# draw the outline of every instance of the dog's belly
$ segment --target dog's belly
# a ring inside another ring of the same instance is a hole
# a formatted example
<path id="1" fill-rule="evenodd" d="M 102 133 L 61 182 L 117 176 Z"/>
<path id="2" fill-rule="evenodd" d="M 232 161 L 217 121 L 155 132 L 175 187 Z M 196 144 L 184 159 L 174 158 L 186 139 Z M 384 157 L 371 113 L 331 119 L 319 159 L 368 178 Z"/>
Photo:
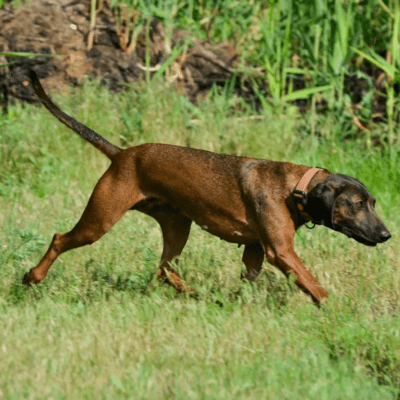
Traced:
<path id="1" fill-rule="evenodd" d="M 228 214 L 226 212 L 206 212 L 195 207 L 186 207 L 180 204 L 172 203 L 164 199 L 156 198 L 149 198 L 139 203 L 133 208 L 150 216 L 155 217 L 161 214 L 165 218 L 178 212 L 184 215 L 201 227 L 201 229 L 226 241 L 239 244 L 249 244 L 259 240 L 257 236 L 256 231 L 253 227 L 253 223 L 245 217 L 238 218 L 238 215 Z"/>
<path id="2" fill-rule="evenodd" d="M 250 244 L 259 241 L 256 235 L 251 232 L 244 230 L 233 230 L 233 232 L 228 232 L 217 227 L 212 227 L 207 229 L 201 228 L 205 230 L 211 234 L 221 239 L 231 243 L 242 244 Z"/>
<path id="3" fill-rule="evenodd" d="M 181 196 L 180 198 L 169 199 L 172 205 L 178 209 L 184 215 L 193 221 L 205 231 L 226 241 L 234 243 L 243 244 L 253 243 L 258 240 L 257 232 L 254 228 L 255 224 L 247 216 L 245 207 L 242 202 L 232 203 L 228 207 L 224 203 L 208 197 L 195 196 L 191 197 L 186 197 Z"/>
<path id="4" fill-rule="evenodd" d="M 185 203 L 181 205 L 178 205 L 180 212 L 196 223 L 203 230 L 226 241 L 241 244 L 246 244 L 253 243 L 258 240 L 257 232 L 254 228 L 254 223 L 248 220 L 244 209 L 240 210 L 237 208 L 218 208 L 216 204 L 211 204 L 208 206 L 198 204 L 196 208 L 193 204 L 187 207 Z"/>
<path id="5" fill-rule="evenodd" d="M 201 229 L 213 235 L 218 237 L 223 240 L 234 243 L 243 244 L 247 244 L 252 243 L 258 240 L 254 230 L 253 231 L 247 221 L 242 221 L 230 219 L 220 218 L 206 218 L 202 217 L 193 219 L 195 223 L 201 227 Z"/>

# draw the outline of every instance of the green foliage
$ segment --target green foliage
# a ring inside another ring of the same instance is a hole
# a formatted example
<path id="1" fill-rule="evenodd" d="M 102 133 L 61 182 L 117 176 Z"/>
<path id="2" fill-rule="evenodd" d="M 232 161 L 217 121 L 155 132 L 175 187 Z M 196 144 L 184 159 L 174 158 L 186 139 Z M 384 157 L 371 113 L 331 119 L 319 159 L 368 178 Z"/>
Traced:
<path id="1" fill-rule="evenodd" d="M 171 44 L 172 32 L 175 28 L 188 30 L 193 36 L 208 39 L 215 43 L 227 40 L 234 42 L 240 55 L 240 64 L 237 69 L 240 76 L 251 80 L 258 100 L 266 111 L 287 106 L 291 102 L 301 102 L 311 109 L 310 122 L 311 135 L 318 135 L 318 109 L 322 107 L 331 113 L 346 136 L 354 138 L 364 131 L 368 137 L 370 147 L 377 142 L 391 152 L 392 160 L 399 151 L 398 129 L 399 107 L 397 97 L 398 85 L 400 18 L 399 3 L 395 0 L 384 1 L 368 0 L 364 1 L 352 0 L 281 0 L 254 0 L 243 2 L 232 0 L 211 1 L 207 0 L 159 0 L 155 1 L 137 0 L 126 0 L 122 2 L 112 1 L 112 7 L 123 5 L 134 10 L 135 29 L 153 17 L 159 18 L 165 24 L 167 49 Z M 376 137 L 372 120 L 376 116 L 376 104 L 380 102 L 386 102 L 386 107 L 387 129 Z M 174 48 L 171 54 L 167 52 L 167 60 L 157 72 L 155 78 L 161 77 L 164 71 L 183 51 L 184 47 Z M 151 80 L 148 72 L 146 81 Z"/>
<path id="2" fill-rule="evenodd" d="M 368 146 L 368 137 L 360 137 L 348 141 L 341 132 L 342 125 L 330 114 L 320 116 L 315 125 L 315 136 L 311 136 L 311 112 L 300 119 L 292 108 L 265 110 L 261 120 L 249 118 L 251 110 L 232 94 L 229 84 L 222 92 L 215 90 L 197 108 L 165 85 L 137 86 L 132 90 L 116 95 L 99 87 L 97 82 L 90 82 L 66 96 L 53 94 L 54 99 L 65 111 L 119 145 L 130 146 L 145 142 L 158 142 L 192 146 L 218 152 L 323 166 L 331 170 L 357 177 L 372 191 L 377 200 L 377 209 L 394 236 L 390 241 L 375 248 L 368 248 L 322 227 L 309 231 L 301 229 L 296 238 L 296 248 L 310 270 L 329 292 L 330 297 L 322 309 L 317 309 L 310 300 L 278 271 L 266 264 L 258 281 L 253 283 L 239 281 L 242 250 L 205 233 L 195 225 L 180 261 L 179 272 L 198 292 L 197 298 L 181 295 L 155 278 L 162 246 L 160 230 L 156 222 L 139 213 L 129 213 L 97 244 L 62 254 L 40 286 L 26 288 L 21 283 L 22 275 L 39 261 L 54 233 L 71 230 L 82 212 L 94 185 L 108 165 L 108 160 L 56 120 L 42 107 L 16 103 L 0 121 L 0 264 L 0 398 L 122 398 L 233 399 L 256 398 L 392 399 L 399 395 L 400 358 L 399 345 L 400 319 L 399 229 L 400 221 L 396 206 L 399 202 L 400 162 L 398 157 L 393 160 L 385 148 Z M 386 130 L 384 123 L 376 129 Z"/>

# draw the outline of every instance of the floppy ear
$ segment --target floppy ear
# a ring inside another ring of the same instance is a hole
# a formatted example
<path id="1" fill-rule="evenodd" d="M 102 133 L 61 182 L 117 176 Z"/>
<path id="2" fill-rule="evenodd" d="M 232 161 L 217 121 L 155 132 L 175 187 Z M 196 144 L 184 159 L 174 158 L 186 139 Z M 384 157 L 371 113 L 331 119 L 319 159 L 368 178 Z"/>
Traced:
<path id="1" fill-rule="evenodd" d="M 316 185 L 307 195 L 307 203 L 305 210 L 312 218 L 314 223 L 324 225 L 334 230 L 332 223 L 332 214 L 335 202 L 337 198 L 340 194 L 343 187 L 342 183 L 330 176 L 328 179 Z"/>

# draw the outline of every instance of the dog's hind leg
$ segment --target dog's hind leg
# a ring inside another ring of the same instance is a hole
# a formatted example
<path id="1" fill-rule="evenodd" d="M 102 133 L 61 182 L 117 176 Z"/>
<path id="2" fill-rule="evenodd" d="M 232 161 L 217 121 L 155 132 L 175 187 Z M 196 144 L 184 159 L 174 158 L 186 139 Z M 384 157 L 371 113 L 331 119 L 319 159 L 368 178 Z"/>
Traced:
<path id="1" fill-rule="evenodd" d="M 48 250 L 42 259 L 36 267 L 31 269 L 24 277 L 23 282 L 27 284 L 40 282 L 46 276 L 49 269 L 59 255 L 69 250 L 93 243 L 101 238 L 104 234 L 108 232 L 112 227 L 123 215 L 127 211 L 144 197 L 132 178 L 128 183 L 118 178 L 117 168 L 112 165 L 99 181 L 96 186 L 91 196 L 87 206 L 81 218 L 77 224 L 70 232 L 63 234 L 55 234 Z"/>
<path id="2" fill-rule="evenodd" d="M 185 216 L 178 210 L 169 205 L 165 205 L 156 208 L 147 213 L 149 215 L 156 219 L 160 225 L 162 230 L 164 245 L 160 266 L 157 276 L 160 279 L 164 279 L 176 289 L 176 290 L 186 292 L 195 292 L 195 290 L 187 284 L 171 266 L 172 261 L 177 265 L 179 255 L 180 255 L 187 241 L 190 232 L 191 220 Z"/>
<path id="3" fill-rule="evenodd" d="M 246 271 L 241 274 L 241 279 L 247 279 L 251 281 L 255 281 L 260 273 L 262 265 L 265 255 L 264 251 L 260 243 L 257 242 L 246 246 L 243 255 L 242 260 L 246 267 Z"/>

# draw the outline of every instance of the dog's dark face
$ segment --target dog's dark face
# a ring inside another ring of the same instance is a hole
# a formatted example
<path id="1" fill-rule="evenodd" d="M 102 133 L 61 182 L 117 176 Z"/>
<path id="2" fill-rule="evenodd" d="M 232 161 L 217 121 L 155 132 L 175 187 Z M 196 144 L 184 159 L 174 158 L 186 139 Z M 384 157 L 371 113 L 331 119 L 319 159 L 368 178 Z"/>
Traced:
<path id="1" fill-rule="evenodd" d="M 375 208 L 375 199 L 369 192 L 362 183 L 355 179 L 341 174 L 335 174 L 316 186 L 308 195 L 308 201 L 306 209 L 309 214 L 315 221 L 341 233 L 363 244 L 370 246 L 374 246 L 387 240 L 392 236 L 376 213 Z"/>

